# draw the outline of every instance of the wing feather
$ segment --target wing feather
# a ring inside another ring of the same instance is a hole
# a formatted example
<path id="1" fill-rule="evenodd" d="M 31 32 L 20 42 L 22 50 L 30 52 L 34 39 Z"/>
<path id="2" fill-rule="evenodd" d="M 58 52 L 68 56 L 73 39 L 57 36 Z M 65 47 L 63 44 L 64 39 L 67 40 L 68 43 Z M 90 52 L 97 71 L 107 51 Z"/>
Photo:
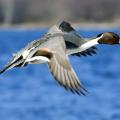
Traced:
<path id="1" fill-rule="evenodd" d="M 72 91 L 70 92 L 76 93 L 80 95 L 83 94 L 84 96 L 86 91 L 82 86 L 82 85 L 79 80 L 76 74 L 70 64 L 69 61 L 68 57 L 66 55 L 66 50 L 65 41 L 63 37 L 61 36 L 57 36 L 53 38 L 50 38 L 48 42 L 45 45 L 44 43 L 44 48 L 41 48 L 35 52 L 38 54 L 33 54 L 39 56 L 40 54 L 40 56 L 42 55 L 48 58 L 49 60 L 48 65 L 51 72 L 55 80 L 62 86 L 67 90 Z"/>
<path id="2" fill-rule="evenodd" d="M 69 65 L 68 58 L 64 57 L 66 58 L 62 58 L 62 56 L 61 56 L 56 53 L 54 53 L 54 54 L 49 63 L 48 63 L 50 70 L 54 77 L 58 82 L 61 85 L 66 89 L 72 91 L 70 92 L 76 93 L 80 95 L 82 94 L 85 95 L 85 91 L 86 91 L 82 86 L 78 78 L 70 64 Z"/>

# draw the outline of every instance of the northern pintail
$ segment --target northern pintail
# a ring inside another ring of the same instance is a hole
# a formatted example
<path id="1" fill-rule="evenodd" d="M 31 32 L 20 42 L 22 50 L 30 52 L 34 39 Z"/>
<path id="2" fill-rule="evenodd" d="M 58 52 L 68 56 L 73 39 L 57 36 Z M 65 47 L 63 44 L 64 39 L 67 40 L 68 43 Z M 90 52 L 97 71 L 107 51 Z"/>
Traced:
<path id="1" fill-rule="evenodd" d="M 96 50 L 94 46 L 98 44 L 111 44 L 109 45 L 119 44 L 119 36 L 116 34 L 112 32 L 107 32 L 100 34 L 96 37 L 91 39 L 84 39 L 81 37 L 79 35 L 71 25 L 70 23 L 63 21 L 63 22 L 57 25 L 54 25 L 53 27 L 49 29 L 48 33 L 41 38 L 32 42 L 29 44 L 23 49 L 13 56 L 12 60 L 0 71 L 0 73 L 2 73 L 12 68 L 17 67 L 21 67 L 26 66 L 29 64 L 33 64 L 46 63 L 48 66 L 55 80 L 67 90 L 69 90 L 74 93 L 76 93 L 80 95 L 83 94 L 84 96 L 86 91 L 87 93 L 87 91 L 83 86 L 79 80 L 77 76 L 69 62 L 68 55 L 74 55 L 72 54 L 79 55 L 91 55 L 91 54 L 96 52 Z"/>

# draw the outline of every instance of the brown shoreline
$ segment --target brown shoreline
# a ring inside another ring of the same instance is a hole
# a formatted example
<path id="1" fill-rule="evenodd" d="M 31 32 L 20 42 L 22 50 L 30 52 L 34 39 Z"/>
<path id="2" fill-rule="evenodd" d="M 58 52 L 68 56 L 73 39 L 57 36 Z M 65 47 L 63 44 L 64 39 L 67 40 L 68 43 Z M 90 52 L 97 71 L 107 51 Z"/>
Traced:
<path id="1" fill-rule="evenodd" d="M 118 22 L 119 21 L 115 22 L 110 22 L 106 23 L 108 22 L 104 23 L 106 22 L 102 23 L 88 22 L 73 23 L 72 21 L 71 24 L 76 28 L 89 29 L 93 28 L 98 29 L 105 29 L 116 28 L 120 28 L 120 21 Z M 41 22 L 35 23 L 36 22 L 32 23 L 28 23 L 16 24 L 11 25 L 5 24 L 0 24 L 0 28 L 3 29 L 11 29 L 9 28 L 18 29 L 33 29 L 44 28 L 42 29 L 46 28 L 49 28 L 56 23 L 52 24 L 54 23 L 45 23 Z"/>

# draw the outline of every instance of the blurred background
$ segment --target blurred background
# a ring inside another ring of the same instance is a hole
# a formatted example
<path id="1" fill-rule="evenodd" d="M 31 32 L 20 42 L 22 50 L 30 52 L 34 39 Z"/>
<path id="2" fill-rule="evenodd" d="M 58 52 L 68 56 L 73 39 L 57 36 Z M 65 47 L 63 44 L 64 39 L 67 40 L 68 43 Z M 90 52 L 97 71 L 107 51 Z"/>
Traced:
<path id="1" fill-rule="evenodd" d="M 30 65 L 26 67 L 22 68 L 15 68 L 10 70 L 5 73 L 0 75 L 0 120 L 120 120 L 120 45 L 116 45 L 112 46 L 108 45 L 97 45 L 98 50 L 96 55 L 92 56 L 84 57 L 85 56 L 78 57 L 74 56 L 70 56 L 70 61 L 73 67 L 82 83 L 89 93 L 86 94 L 86 96 L 78 96 L 66 91 L 60 86 L 57 83 L 53 78 L 48 69 L 46 65 Z M 30 42 L 43 36 L 47 32 L 49 27 L 55 24 L 60 21 L 64 20 L 69 21 L 81 36 L 86 38 L 93 37 L 103 32 L 109 31 L 114 32 L 120 35 L 120 0 L 0 0 L 0 68 L 1 70 L 4 66 L 12 58 L 12 54 L 15 53 L 23 48 Z"/>
<path id="2" fill-rule="evenodd" d="M 15 24 L 30 23 L 34 24 L 36 23 L 43 26 L 55 23 L 57 21 L 65 19 L 75 23 L 93 22 L 98 23 L 104 22 L 108 23 L 113 22 L 113 23 L 118 25 L 120 22 L 120 12 L 119 14 L 120 8 L 120 0 L 75 0 L 30 0 L 0 0 L 0 23 L 3 24 L 8 25 Z"/>

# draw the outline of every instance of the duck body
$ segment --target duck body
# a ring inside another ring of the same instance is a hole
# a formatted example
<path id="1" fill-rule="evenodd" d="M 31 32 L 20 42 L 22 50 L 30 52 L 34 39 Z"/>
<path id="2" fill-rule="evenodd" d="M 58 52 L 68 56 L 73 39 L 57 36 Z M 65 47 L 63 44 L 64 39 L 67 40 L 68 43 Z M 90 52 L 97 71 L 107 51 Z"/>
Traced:
<path id="1" fill-rule="evenodd" d="M 35 64 L 46 63 L 48 66 L 55 80 L 67 90 L 69 90 L 74 93 L 85 95 L 85 94 L 87 91 L 83 86 L 73 69 L 69 62 L 69 60 L 68 56 L 74 54 L 78 56 L 82 55 L 86 56 L 87 55 L 95 54 L 96 52 L 96 47 L 94 47 L 95 45 L 100 44 L 109 44 L 113 45 L 115 44 L 119 44 L 119 37 L 117 34 L 110 32 L 108 32 L 101 34 L 94 38 L 87 39 L 83 39 L 74 29 L 68 22 L 63 21 L 61 24 L 53 26 L 48 32 L 48 33 L 41 38 L 30 43 L 24 48 L 14 55 L 12 59 L 0 72 L 1 73 L 2 73 L 12 68 L 17 67 L 22 67 L 26 66 L 30 64 Z"/>

